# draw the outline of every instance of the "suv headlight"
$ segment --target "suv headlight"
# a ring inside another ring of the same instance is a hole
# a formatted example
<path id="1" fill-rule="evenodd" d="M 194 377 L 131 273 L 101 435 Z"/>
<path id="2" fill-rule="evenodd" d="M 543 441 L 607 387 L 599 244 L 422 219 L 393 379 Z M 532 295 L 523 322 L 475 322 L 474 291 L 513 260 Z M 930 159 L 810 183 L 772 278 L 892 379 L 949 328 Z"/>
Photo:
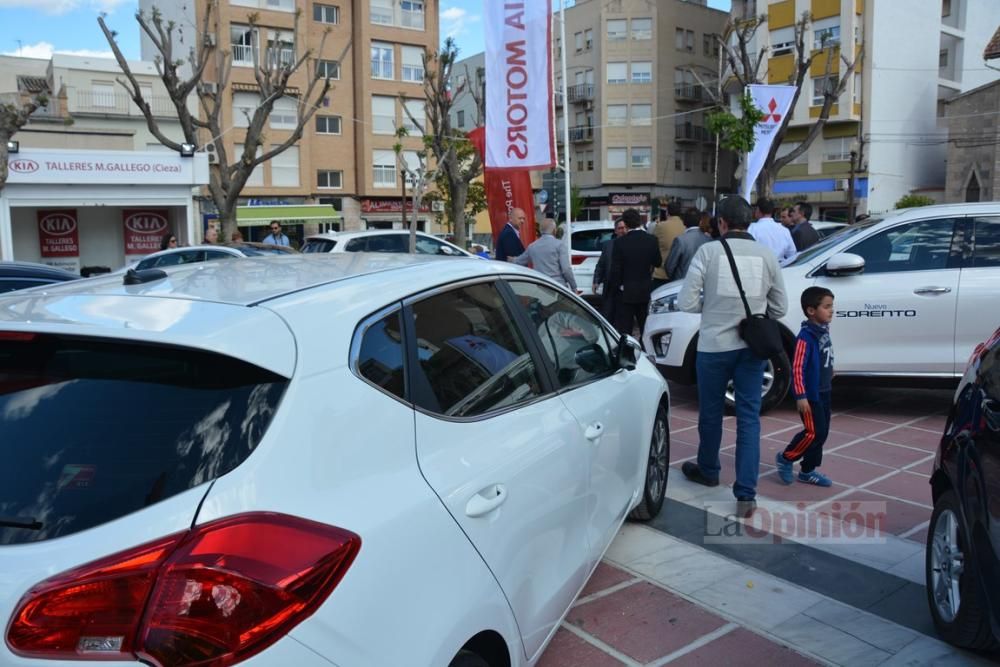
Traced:
<path id="1" fill-rule="evenodd" d="M 651 301 L 649 308 L 649 314 L 659 314 L 679 311 L 677 304 L 678 294 L 671 294 Z"/>

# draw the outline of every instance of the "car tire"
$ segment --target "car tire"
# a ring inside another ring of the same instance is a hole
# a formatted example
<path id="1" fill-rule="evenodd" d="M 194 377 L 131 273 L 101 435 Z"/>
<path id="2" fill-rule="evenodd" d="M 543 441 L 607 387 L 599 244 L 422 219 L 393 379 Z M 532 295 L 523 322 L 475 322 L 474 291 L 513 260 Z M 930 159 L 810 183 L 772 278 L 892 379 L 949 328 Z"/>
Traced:
<path id="1" fill-rule="evenodd" d="M 628 514 L 631 520 L 648 521 L 656 517 L 661 510 L 665 499 L 669 468 L 670 450 L 670 434 L 667 408 L 661 403 L 657 409 L 649 445 L 643 491 L 639 504 Z"/>
<path id="2" fill-rule="evenodd" d="M 1000 647 L 992 633 L 989 615 L 981 586 L 971 569 L 974 561 L 970 558 L 969 541 L 961 527 L 959 502 L 954 490 L 948 490 L 941 495 L 935 504 L 929 526 L 925 554 L 925 573 L 928 604 L 935 627 L 941 638 L 954 645 L 972 650 L 995 650 Z M 956 574 L 952 568 L 960 564 L 964 567 Z"/>
<path id="3" fill-rule="evenodd" d="M 466 650 L 461 650 L 452 660 L 449 664 L 449 667 L 491 667 L 487 661 L 477 654 Z"/>
<path id="4" fill-rule="evenodd" d="M 762 392 L 760 413 L 764 413 L 772 409 L 781 403 L 787 394 L 791 383 L 791 372 L 789 360 L 785 352 L 769 359 L 765 368 L 764 381 L 762 385 Z M 735 410 L 735 395 L 731 382 L 727 388 L 725 400 L 726 405 L 729 410 Z"/>

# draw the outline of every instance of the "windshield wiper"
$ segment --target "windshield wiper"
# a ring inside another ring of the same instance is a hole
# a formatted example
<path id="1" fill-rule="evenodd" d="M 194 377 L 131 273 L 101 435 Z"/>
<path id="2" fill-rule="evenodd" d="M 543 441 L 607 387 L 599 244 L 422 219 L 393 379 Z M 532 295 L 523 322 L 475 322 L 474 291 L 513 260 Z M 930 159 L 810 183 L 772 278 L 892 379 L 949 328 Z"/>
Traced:
<path id="1" fill-rule="evenodd" d="M 42 529 L 44 523 L 31 518 L 12 518 L 0 516 L 0 527 L 17 528 L 37 531 Z"/>

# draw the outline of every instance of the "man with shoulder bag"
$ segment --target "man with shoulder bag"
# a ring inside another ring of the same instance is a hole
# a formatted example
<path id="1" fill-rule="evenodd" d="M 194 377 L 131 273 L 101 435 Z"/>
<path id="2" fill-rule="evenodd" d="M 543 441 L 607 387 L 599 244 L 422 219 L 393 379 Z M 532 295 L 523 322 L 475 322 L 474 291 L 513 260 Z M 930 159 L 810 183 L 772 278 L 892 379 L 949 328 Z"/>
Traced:
<path id="1" fill-rule="evenodd" d="M 750 205 L 737 195 L 720 201 L 718 211 L 721 240 L 704 244 L 693 258 L 678 299 L 678 307 L 683 311 L 702 314 L 698 340 L 696 366 L 699 403 L 699 445 L 697 463 L 686 462 L 681 469 L 688 479 L 709 486 L 718 486 L 723 414 L 727 384 L 734 383 L 737 422 L 736 479 L 733 490 L 737 500 L 737 516 L 747 517 L 754 511 L 759 465 L 761 392 L 766 359 L 782 350 L 777 320 L 787 311 L 787 299 L 780 268 L 774 253 L 746 232 L 753 215 Z"/>

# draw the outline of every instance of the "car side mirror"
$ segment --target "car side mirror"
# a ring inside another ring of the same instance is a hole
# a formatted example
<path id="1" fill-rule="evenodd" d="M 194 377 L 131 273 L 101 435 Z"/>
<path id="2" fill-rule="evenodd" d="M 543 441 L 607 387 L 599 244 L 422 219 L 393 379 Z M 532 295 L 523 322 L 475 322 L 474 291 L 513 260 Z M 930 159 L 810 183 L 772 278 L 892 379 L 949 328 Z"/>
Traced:
<path id="1" fill-rule="evenodd" d="M 635 370 L 642 352 L 640 344 L 633 338 L 626 334 L 622 334 L 619 340 L 617 352 L 617 367 L 629 370 Z"/>
<path id="2" fill-rule="evenodd" d="M 832 256 L 828 261 L 825 267 L 825 271 L 827 275 L 837 277 L 859 275 L 864 271 L 865 265 L 865 261 L 863 257 L 852 253 L 839 253 Z"/>
<path id="3" fill-rule="evenodd" d="M 594 375 L 598 375 L 606 372 L 610 369 L 608 356 L 602 348 L 597 344 L 591 344 L 580 348 L 575 352 L 574 359 L 577 366 L 588 373 Z"/>

